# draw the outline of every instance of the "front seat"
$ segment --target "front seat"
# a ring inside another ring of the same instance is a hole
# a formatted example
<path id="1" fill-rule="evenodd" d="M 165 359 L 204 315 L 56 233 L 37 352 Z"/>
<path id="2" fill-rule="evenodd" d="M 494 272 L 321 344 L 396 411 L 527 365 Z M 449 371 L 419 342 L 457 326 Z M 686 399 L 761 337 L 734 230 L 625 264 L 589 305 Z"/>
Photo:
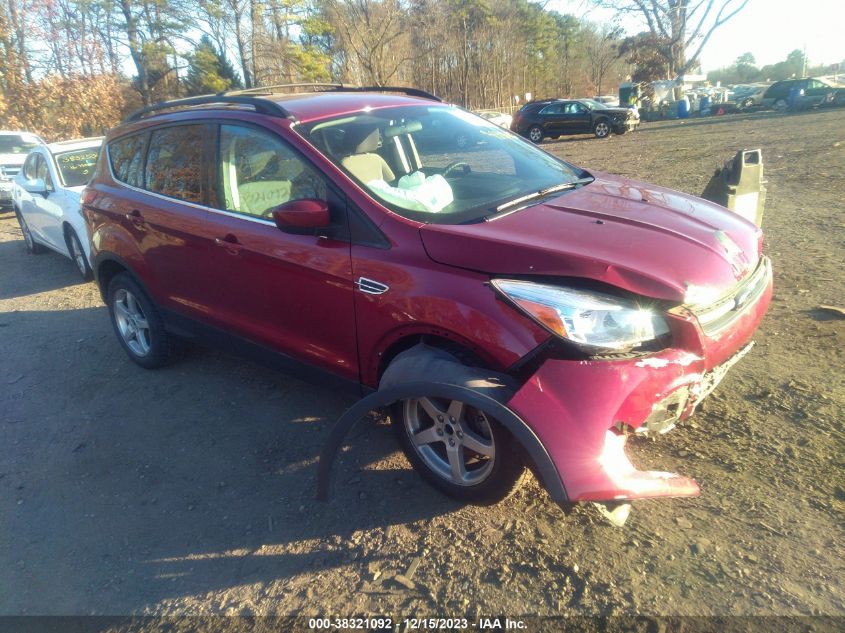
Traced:
<path id="1" fill-rule="evenodd" d="M 395 175 L 383 157 L 375 152 L 379 147 L 380 133 L 378 128 L 371 128 L 367 125 L 360 128 L 349 128 L 346 132 L 347 147 L 351 148 L 351 152 L 341 160 L 341 165 L 357 179 L 365 184 L 375 180 L 382 180 L 390 183 L 395 179 Z"/>

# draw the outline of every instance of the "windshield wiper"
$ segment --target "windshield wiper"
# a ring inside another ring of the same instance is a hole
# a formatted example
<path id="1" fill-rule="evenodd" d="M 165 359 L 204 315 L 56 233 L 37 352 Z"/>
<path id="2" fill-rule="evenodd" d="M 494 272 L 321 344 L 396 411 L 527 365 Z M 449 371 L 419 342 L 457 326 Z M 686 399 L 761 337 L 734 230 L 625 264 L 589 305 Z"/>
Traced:
<path id="1" fill-rule="evenodd" d="M 535 199 L 544 197 L 552 193 L 572 189 L 578 186 L 591 183 L 595 179 L 592 177 L 587 177 L 572 181 L 551 186 L 519 197 L 504 203 L 496 207 L 495 212 L 485 217 L 485 220 L 490 220 L 500 216 L 505 211 L 522 203 Z"/>

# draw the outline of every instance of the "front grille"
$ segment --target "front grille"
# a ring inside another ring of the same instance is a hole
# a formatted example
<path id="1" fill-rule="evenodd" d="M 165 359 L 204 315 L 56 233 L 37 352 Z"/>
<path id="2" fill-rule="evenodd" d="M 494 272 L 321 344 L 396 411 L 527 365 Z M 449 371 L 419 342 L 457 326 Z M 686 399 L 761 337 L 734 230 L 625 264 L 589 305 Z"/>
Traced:
<path id="1" fill-rule="evenodd" d="M 752 274 L 735 286 L 722 297 L 710 305 L 691 307 L 705 333 L 709 336 L 716 334 L 732 324 L 739 317 L 755 304 L 767 286 L 770 273 L 770 262 L 768 258 L 761 257 L 759 264 Z"/>

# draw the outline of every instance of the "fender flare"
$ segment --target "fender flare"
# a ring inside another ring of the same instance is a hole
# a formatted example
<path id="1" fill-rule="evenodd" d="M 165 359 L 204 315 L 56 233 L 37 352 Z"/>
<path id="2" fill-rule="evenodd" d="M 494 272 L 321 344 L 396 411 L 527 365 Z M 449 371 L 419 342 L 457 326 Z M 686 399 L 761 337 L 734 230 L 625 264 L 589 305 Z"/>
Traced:
<path id="1" fill-rule="evenodd" d="M 370 411 L 390 405 L 400 400 L 430 397 L 458 400 L 489 413 L 516 438 L 533 461 L 542 483 L 553 500 L 561 505 L 568 499 L 560 476 L 551 458 L 543 445 L 528 425 L 511 409 L 491 397 L 469 388 L 452 384 L 423 381 L 406 383 L 379 390 L 365 397 L 352 406 L 335 422 L 323 444 L 319 456 L 317 482 L 317 500 L 326 502 L 330 498 L 331 471 L 334 460 L 346 436 Z"/>
<path id="2" fill-rule="evenodd" d="M 94 257 L 91 263 L 92 269 L 96 283 L 100 290 L 101 297 L 105 303 L 107 299 L 108 288 L 100 286 L 100 268 L 103 263 L 108 262 L 113 262 L 123 268 L 143 290 L 147 295 L 151 297 L 148 289 L 146 285 L 136 273 L 132 266 L 122 257 L 110 251 L 101 251 Z"/>

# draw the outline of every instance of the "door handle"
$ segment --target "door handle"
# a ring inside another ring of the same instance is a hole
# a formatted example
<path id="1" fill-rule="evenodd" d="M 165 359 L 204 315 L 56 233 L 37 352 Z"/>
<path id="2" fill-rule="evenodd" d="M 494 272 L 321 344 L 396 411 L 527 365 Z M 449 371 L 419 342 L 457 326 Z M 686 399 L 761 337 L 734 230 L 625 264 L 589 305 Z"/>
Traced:
<path id="1" fill-rule="evenodd" d="M 143 226 L 144 221 L 143 217 L 139 211 L 136 209 L 130 212 L 125 214 L 126 219 L 128 219 L 134 226 L 139 227 Z"/>
<path id="2" fill-rule="evenodd" d="M 237 237 L 233 234 L 229 233 L 222 237 L 217 237 L 214 241 L 215 245 L 223 247 L 232 255 L 236 255 L 240 253 L 244 246 L 238 242 Z"/>

